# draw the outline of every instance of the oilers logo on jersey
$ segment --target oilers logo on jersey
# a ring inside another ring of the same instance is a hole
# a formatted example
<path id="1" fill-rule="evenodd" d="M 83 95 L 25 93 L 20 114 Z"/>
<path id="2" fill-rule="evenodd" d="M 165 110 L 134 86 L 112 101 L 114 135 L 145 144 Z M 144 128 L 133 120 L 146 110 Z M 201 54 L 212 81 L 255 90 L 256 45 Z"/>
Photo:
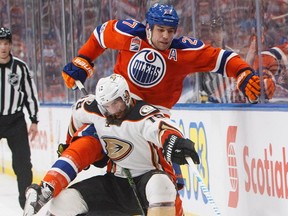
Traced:
<path id="1" fill-rule="evenodd" d="M 154 86 L 161 82 L 166 72 L 166 64 L 165 60 L 161 54 L 155 50 L 151 49 L 142 49 L 142 50 L 134 55 L 131 59 L 128 65 L 128 74 L 131 81 L 135 84 L 144 88 L 149 88 Z"/>

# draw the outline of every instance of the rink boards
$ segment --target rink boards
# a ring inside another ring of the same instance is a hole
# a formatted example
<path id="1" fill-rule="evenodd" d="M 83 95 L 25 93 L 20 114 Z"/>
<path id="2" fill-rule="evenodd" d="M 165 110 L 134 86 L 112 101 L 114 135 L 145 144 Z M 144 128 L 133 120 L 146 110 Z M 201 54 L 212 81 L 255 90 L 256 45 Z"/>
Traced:
<path id="1" fill-rule="evenodd" d="M 285 106 L 263 105 L 228 105 L 224 106 L 214 105 L 179 105 L 172 110 L 172 118 L 182 129 L 186 136 L 195 142 L 195 146 L 200 156 L 201 162 L 198 169 L 205 183 L 209 188 L 212 198 L 224 216 L 260 215 L 265 216 L 271 215 L 286 216 L 288 211 L 288 133 L 287 129 L 288 119 L 288 110 Z M 33 169 L 34 173 L 34 183 L 39 181 L 57 158 L 56 150 L 58 143 L 65 142 L 67 127 L 70 117 L 70 107 L 64 106 L 41 106 L 39 127 L 40 133 L 36 140 L 31 143 Z M 201 215 L 205 216 L 214 215 L 213 209 L 201 191 L 198 183 L 188 166 L 181 166 L 183 176 L 185 180 L 185 188 L 179 192 L 187 215 Z M 11 154 L 6 143 L 2 139 L 0 147 L 0 164 L 1 172 L 12 175 L 11 160 Z M 94 174 L 103 173 L 104 170 L 91 168 L 87 171 L 82 172 L 76 181 Z"/>

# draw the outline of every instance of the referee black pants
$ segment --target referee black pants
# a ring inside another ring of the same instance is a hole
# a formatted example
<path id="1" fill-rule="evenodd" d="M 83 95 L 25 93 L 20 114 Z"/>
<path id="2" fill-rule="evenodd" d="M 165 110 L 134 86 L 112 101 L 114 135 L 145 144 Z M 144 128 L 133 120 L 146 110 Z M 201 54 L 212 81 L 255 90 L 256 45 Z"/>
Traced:
<path id="1" fill-rule="evenodd" d="M 8 143 L 9 148 L 11 149 L 12 155 L 12 167 L 17 178 L 18 187 L 19 195 L 19 202 L 22 209 L 23 209 L 26 201 L 25 195 L 25 191 L 27 187 L 31 185 L 32 181 L 32 168 L 30 147 L 29 144 L 27 127 L 24 115 L 24 113 L 20 112 L 15 114 L 0 116 L 0 138 L 6 138 Z"/>

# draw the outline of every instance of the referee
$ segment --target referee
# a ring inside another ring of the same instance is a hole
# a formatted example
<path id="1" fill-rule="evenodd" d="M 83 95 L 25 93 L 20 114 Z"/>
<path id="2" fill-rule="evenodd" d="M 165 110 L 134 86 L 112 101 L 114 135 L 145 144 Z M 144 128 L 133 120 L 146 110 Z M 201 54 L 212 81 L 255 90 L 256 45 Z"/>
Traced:
<path id="1" fill-rule="evenodd" d="M 32 170 L 31 155 L 28 137 L 29 135 L 32 141 L 35 137 L 38 131 L 37 122 L 38 124 L 38 116 L 39 102 L 35 84 L 26 63 L 11 55 L 12 43 L 12 35 L 10 30 L 5 27 L 0 27 L 0 139 L 5 138 L 7 139 L 8 145 L 12 153 L 12 167 L 17 177 L 19 196 L 19 202 L 22 209 L 24 208 L 26 198 L 25 197 L 25 190 L 32 182 Z M 28 131 L 23 111 L 24 106 L 26 107 L 31 121 L 31 125 Z"/>

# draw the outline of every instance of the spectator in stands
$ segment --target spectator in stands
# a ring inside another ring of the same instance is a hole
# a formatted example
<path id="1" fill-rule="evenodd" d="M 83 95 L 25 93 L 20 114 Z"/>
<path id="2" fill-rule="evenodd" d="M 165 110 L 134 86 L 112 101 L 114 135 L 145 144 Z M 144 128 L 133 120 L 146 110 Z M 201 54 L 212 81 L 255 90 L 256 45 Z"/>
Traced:
<path id="1" fill-rule="evenodd" d="M 237 89 L 236 84 L 236 80 L 232 77 L 224 77 L 219 74 L 215 73 L 208 73 L 199 73 L 200 93 L 200 99 L 202 103 L 206 102 L 219 103 L 246 103 L 245 96 Z M 216 16 L 211 19 L 210 24 L 210 40 L 205 42 L 210 44 L 215 47 L 219 47 L 231 51 L 235 51 L 226 44 L 225 38 L 224 19 L 220 16 Z"/>

